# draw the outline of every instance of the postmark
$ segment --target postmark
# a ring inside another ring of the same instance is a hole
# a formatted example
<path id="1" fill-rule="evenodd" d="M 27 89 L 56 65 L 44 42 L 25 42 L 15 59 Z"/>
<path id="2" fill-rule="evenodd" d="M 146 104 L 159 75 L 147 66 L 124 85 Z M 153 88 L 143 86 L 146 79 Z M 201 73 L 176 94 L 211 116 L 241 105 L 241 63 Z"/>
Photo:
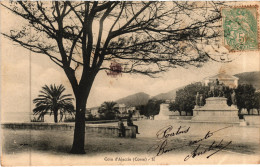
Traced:
<path id="1" fill-rule="evenodd" d="M 226 47 L 230 52 L 259 50 L 259 38 L 258 17 L 258 6 L 256 5 L 254 6 L 245 6 L 226 8 L 222 8 L 221 12 L 223 20 L 222 25 L 224 32 L 224 47 Z"/>
<path id="2" fill-rule="evenodd" d="M 122 68 L 121 64 L 115 61 L 111 62 L 111 63 L 109 67 L 109 70 L 106 71 L 107 75 L 113 77 L 121 76 L 122 74 Z"/>

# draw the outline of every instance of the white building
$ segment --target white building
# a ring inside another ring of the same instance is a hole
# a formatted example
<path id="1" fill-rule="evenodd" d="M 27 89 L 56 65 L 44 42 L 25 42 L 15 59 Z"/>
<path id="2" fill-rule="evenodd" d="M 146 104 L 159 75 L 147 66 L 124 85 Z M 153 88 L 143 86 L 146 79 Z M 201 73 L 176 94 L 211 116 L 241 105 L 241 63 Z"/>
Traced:
<path id="1" fill-rule="evenodd" d="M 127 113 L 127 108 L 125 104 L 116 104 L 115 107 L 118 107 L 119 112 L 122 114 L 123 113 Z"/>
<path id="2" fill-rule="evenodd" d="M 90 114 L 94 117 L 99 117 L 100 115 L 98 111 L 99 109 L 99 107 L 93 107 L 91 108 L 87 108 L 85 114 L 85 115 L 87 118 Z"/>
<path id="3" fill-rule="evenodd" d="M 127 113 L 134 112 L 136 109 L 136 107 L 127 106 L 124 104 L 116 104 L 116 108 L 117 106 L 119 111 L 122 115 L 122 113 Z"/>
<path id="4" fill-rule="evenodd" d="M 236 88 L 238 86 L 238 82 L 239 78 L 234 76 L 223 73 L 219 73 L 219 74 L 212 76 L 204 78 L 204 83 L 207 87 L 209 83 L 216 82 L 216 79 L 218 79 L 219 83 L 222 84 L 223 84 L 231 88 Z"/>

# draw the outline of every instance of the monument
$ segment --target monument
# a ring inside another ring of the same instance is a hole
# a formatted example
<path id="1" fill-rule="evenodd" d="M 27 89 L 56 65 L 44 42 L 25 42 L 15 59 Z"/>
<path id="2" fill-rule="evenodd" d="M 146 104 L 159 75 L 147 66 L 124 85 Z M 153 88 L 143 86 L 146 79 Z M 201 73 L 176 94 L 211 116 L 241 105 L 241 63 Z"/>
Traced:
<path id="1" fill-rule="evenodd" d="M 160 104 L 160 110 L 158 115 L 156 115 L 154 119 L 157 120 L 169 120 L 169 115 L 172 115 L 172 112 L 169 111 L 169 105 L 170 101 L 166 101 L 165 103 Z"/>
<path id="2" fill-rule="evenodd" d="M 227 98 L 223 97 L 210 97 L 206 99 L 206 104 L 203 106 L 199 107 L 195 107 L 195 109 L 193 109 L 193 117 L 191 121 L 194 122 L 207 122 L 226 123 L 239 123 L 238 110 L 234 105 L 230 106 L 227 105 Z"/>
<path id="3" fill-rule="evenodd" d="M 205 99 L 206 103 L 203 107 L 199 101 L 199 93 L 197 93 L 196 98 L 196 105 L 193 110 L 193 116 L 191 121 L 194 122 L 205 122 L 224 123 L 239 123 L 238 110 L 236 106 L 236 96 L 234 90 L 231 96 L 233 105 L 229 106 L 227 104 L 227 98 L 223 97 L 224 96 L 223 91 L 223 86 L 217 82 L 213 82 L 210 89 L 209 94 L 210 96 L 212 96 Z M 201 98 L 200 101 L 202 101 Z"/>

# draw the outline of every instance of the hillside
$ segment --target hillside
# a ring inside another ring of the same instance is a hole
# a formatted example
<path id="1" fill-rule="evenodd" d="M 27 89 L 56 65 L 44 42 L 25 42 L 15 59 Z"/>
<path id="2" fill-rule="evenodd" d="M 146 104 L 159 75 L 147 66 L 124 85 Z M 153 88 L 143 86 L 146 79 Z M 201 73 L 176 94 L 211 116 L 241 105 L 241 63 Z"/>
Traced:
<path id="1" fill-rule="evenodd" d="M 157 95 L 150 98 L 150 95 L 147 94 L 142 92 L 127 96 L 116 101 L 118 103 L 123 103 L 127 105 L 128 106 L 132 106 L 143 105 L 147 103 L 149 99 L 164 100 L 170 100 L 175 99 L 176 95 L 176 91 L 185 87 L 186 85 L 183 86 L 164 93 L 161 93 Z M 256 90 L 260 90 L 260 71 L 257 71 L 253 72 L 246 72 L 233 75 L 239 78 L 239 84 L 249 84 L 253 85 L 256 89 Z"/>
<path id="2" fill-rule="evenodd" d="M 122 103 L 126 105 L 127 106 L 134 106 L 147 104 L 148 100 L 150 99 L 150 95 L 147 94 L 143 92 L 139 92 L 141 93 L 138 93 L 131 95 L 128 96 L 120 99 L 116 101 L 117 103 L 122 104 Z"/>
<path id="3" fill-rule="evenodd" d="M 249 84 L 253 85 L 256 89 L 256 90 L 260 90 L 260 71 L 253 71 L 255 72 L 250 72 L 240 73 L 233 76 L 235 76 L 239 78 L 239 84 Z"/>
<path id="4" fill-rule="evenodd" d="M 252 72 L 246 72 L 233 75 L 239 78 L 239 84 L 249 84 L 253 85 L 256 89 L 256 90 L 260 90 L 260 71 L 256 71 Z M 166 100 L 175 99 L 176 95 L 176 91 L 185 87 L 186 85 L 185 86 L 175 89 L 174 89 L 170 91 L 165 93 L 161 93 L 157 95 L 152 97 L 152 99 L 162 100 Z"/>
<path id="5" fill-rule="evenodd" d="M 172 100 L 173 99 L 174 100 L 176 96 L 176 92 L 179 88 L 175 89 L 174 89 L 170 91 L 165 93 L 161 93 L 157 95 L 152 97 L 152 99 L 159 100 Z"/>

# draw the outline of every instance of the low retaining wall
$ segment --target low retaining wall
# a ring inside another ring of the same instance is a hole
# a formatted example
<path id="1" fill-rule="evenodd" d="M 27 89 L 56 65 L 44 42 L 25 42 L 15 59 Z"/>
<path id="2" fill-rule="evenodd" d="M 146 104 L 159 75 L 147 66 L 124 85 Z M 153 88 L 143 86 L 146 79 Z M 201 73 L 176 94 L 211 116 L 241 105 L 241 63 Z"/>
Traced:
<path id="1" fill-rule="evenodd" d="M 169 119 L 182 120 L 191 120 L 192 118 L 192 116 L 183 116 L 173 115 L 169 115 Z"/>
<path id="2" fill-rule="evenodd" d="M 258 115 L 244 115 L 244 120 L 246 121 L 247 125 L 260 125 L 260 115 L 256 116 Z"/>
<path id="3" fill-rule="evenodd" d="M 45 123 L 33 122 L 31 123 L 5 123 L 1 124 L 2 129 L 3 128 L 12 129 L 23 129 L 42 130 L 58 130 L 73 131 L 75 126 L 74 127 L 74 123 L 65 123 L 67 124 L 61 123 L 56 124 L 54 123 Z M 114 136 L 114 137 L 118 136 L 119 131 L 118 126 L 100 125 L 90 124 L 92 125 L 86 125 L 86 132 L 90 132 L 97 133 L 106 134 L 110 136 Z M 136 138 L 136 134 L 135 127 L 131 127 L 127 126 L 126 128 L 125 126 L 125 137 L 130 138 Z"/>
<path id="4" fill-rule="evenodd" d="M 106 134 L 116 137 L 118 136 L 119 132 L 118 126 L 114 126 L 100 125 L 96 125 L 90 124 L 92 125 L 86 125 L 86 131 L 89 132 L 93 132 L 97 133 Z M 125 129 L 125 137 L 130 138 L 136 138 L 136 132 L 135 127 L 130 126 L 126 126 Z"/>
<path id="5" fill-rule="evenodd" d="M 86 124 L 94 124 L 107 123 L 111 123 L 118 122 L 118 120 L 100 120 L 96 121 L 85 121 Z M 123 122 L 127 121 L 127 119 L 122 119 Z"/>
<path id="6" fill-rule="evenodd" d="M 70 123 L 66 124 L 62 123 L 44 123 L 36 122 L 33 122 L 29 123 L 5 123 L 1 124 L 2 129 L 3 128 L 14 129 L 24 129 L 41 130 L 70 130 L 74 130 L 74 123 Z"/>

